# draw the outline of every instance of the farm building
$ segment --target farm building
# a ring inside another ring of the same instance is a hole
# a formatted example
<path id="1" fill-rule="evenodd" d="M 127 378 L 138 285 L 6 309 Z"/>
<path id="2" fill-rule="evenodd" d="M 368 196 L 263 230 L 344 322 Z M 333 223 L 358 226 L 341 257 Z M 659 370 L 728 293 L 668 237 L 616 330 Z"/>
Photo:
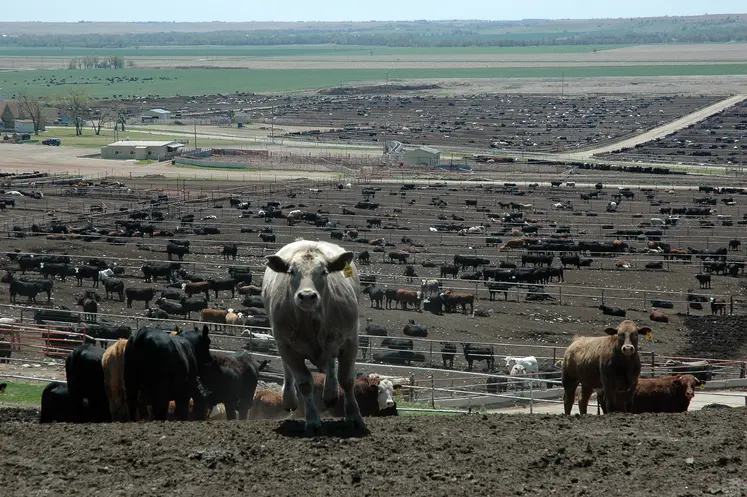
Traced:
<path id="1" fill-rule="evenodd" d="M 130 141 L 126 140 L 116 142 L 108 145 L 101 148 L 101 158 L 106 159 L 161 160 L 166 157 L 168 153 L 177 151 L 183 147 L 183 144 L 175 141 Z"/>
<path id="2" fill-rule="evenodd" d="M 440 165 L 440 151 L 431 147 L 426 146 L 422 146 L 416 149 L 405 151 L 403 155 L 403 159 L 407 164 L 416 165 L 425 165 L 436 166 Z"/>
<path id="3" fill-rule="evenodd" d="M 29 119 L 16 119 L 14 122 L 14 129 L 16 133 L 33 133 L 35 130 L 33 121 Z"/>
<path id="4" fill-rule="evenodd" d="M 143 122 L 155 121 L 162 122 L 170 122 L 171 118 L 171 112 L 167 110 L 163 109 L 152 109 L 147 111 L 140 117 Z"/>

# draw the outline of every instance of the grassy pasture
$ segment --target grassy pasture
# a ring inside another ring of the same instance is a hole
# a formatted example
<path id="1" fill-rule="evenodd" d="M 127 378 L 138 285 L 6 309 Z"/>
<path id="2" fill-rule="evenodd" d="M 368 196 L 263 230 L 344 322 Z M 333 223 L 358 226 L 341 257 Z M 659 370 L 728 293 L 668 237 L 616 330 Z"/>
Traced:
<path id="1" fill-rule="evenodd" d="M 290 92 L 365 82 L 384 83 L 386 71 L 390 81 L 427 79 L 536 78 L 574 78 L 741 75 L 747 74 L 747 63 L 727 63 L 722 64 L 635 65 L 617 66 L 494 67 L 484 68 L 423 69 L 409 68 L 384 70 L 372 69 L 193 69 L 142 69 L 58 71 L 46 70 L 0 72 L 0 85 L 6 98 L 13 98 L 17 91 L 27 90 L 34 95 L 56 97 L 68 94 L 73 89 L 83 91 L 95 98 L 123 98 L 154 95 L 163 96 L 248 92 L 265 93 Z"/>
<path id="2" fill-rule="evenodd" d="M 6 392 L 0 396 L 0 402 L 25 406 L 39 407 L 41 403 L 41 396 L 46 384 L 40 382 L 36 383 L 7 382 Z"/>

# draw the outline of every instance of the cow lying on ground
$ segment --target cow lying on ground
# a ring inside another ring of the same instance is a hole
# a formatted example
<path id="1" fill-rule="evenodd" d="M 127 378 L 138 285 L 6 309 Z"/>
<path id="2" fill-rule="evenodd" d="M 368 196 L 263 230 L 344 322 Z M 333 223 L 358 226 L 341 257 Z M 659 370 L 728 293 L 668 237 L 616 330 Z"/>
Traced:
<path id="1" fill-rule="evenodd" d="M 632 399 L 628 412 L 633 413 L 677 413 L 687 411 L 690 403 L 695 395 L 695 388 L 706 384 L 689 374 L 661 378 L 640 378 Z M 599 391 L 597 399 L 604 413 L 621 411 L 621 407 L 615 404 L 610 411 L 603 391 Z"/>
<path id="2" fill-rule="evenodd" d="M 562 364 L 562 383 L 565 391 L 564 396 L 565 415 L 570 415 L 576 396 L 576 389 L 581 383 L 582 391 L 578 404 L 580 414 L 586 414 L 589 398 L 595 389 L 604 389 L 607 407 L 610 412 L 615 404 L 621 405 L 623 410 L 627 412 L 640 375 L 641 365 L 638 353 L 638 336 L 652 331 L 647 327 L 640 327 L 632 321 L 624 320 L 615 328 L 605 328 L 606 337 L 577 337 L 566 350 Z"/>
<path id="3" fill-rule="evenodd" d="M 64 383 L 53 381 L 46 386 L 42 393 L 41 400 L 41 406 L 40 423 L 63 422 L 77 422 L 81 421 L 71 401 L 67 385 Z"/>

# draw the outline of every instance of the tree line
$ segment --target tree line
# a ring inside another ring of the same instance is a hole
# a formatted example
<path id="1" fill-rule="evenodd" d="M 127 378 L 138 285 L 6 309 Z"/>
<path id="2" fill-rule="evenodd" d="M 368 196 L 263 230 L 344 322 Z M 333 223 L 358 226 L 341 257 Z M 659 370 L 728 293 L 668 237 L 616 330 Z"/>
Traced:
<path id="1" fill-rule="evenodd" d="M 68 64 L 68 69 L 120 69 L 124 68 L 126 62 L 124 57 L 119 55 L 115 55 L 103 57 L 92 55 L 81 57 L 73 57 Z M 127 64 L 128 68 L 134 66 L 133 60 L 129 60 Z"/>
<path id="2" fill-rule="evenodd" d="M 40 97 L 28 91 L 21 92 L 17 100 L 24 114 L 32 121 L 35 133 L 38 135 L 43 114 L 43 109 L 47 107 L 55 107 L 67 116 L 75 127 L 77 136 L 82 136 L 85 125 L 90 125 L 96 135 L 100 135 L 101 130 L 107 123 L 113 123 L 115 128 L 121 128 L 125 132 L 126 114 L 124 106 L 114 103 L 107 105 L 96 104 L 86 93 L 78 90 L 73 90 L 68 94 L 56 99 L 51 99 L 47 97 Z"/>

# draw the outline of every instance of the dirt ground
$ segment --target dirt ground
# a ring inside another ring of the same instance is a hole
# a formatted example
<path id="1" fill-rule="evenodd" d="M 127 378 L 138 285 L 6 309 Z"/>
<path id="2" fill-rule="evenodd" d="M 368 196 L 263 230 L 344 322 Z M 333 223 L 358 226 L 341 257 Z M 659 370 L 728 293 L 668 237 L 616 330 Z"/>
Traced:
<path id="1" fill-rule="evenodd" d="M 565 417 L 544 415 L 517 416 L 507 415 L 432 416 L 368 419 L 371 434 L 360 438 L 347 431 L 340 421 L 326 423 L 327 437 L 299 438 L 301 425 L 295 422 L 238 422 L 117 424 L 99 425 L 35 425 L 36 410 L 0 410 L 1 487 L 5 495 L 191 495 L 298 495 L 339 496 L 362 495 L 464 496 L 487 495 L 611 495 L 644 496 L 746 495 L 747 491 L 744 424 L 747 419 L 743 407 L 667 415 Z"/>

